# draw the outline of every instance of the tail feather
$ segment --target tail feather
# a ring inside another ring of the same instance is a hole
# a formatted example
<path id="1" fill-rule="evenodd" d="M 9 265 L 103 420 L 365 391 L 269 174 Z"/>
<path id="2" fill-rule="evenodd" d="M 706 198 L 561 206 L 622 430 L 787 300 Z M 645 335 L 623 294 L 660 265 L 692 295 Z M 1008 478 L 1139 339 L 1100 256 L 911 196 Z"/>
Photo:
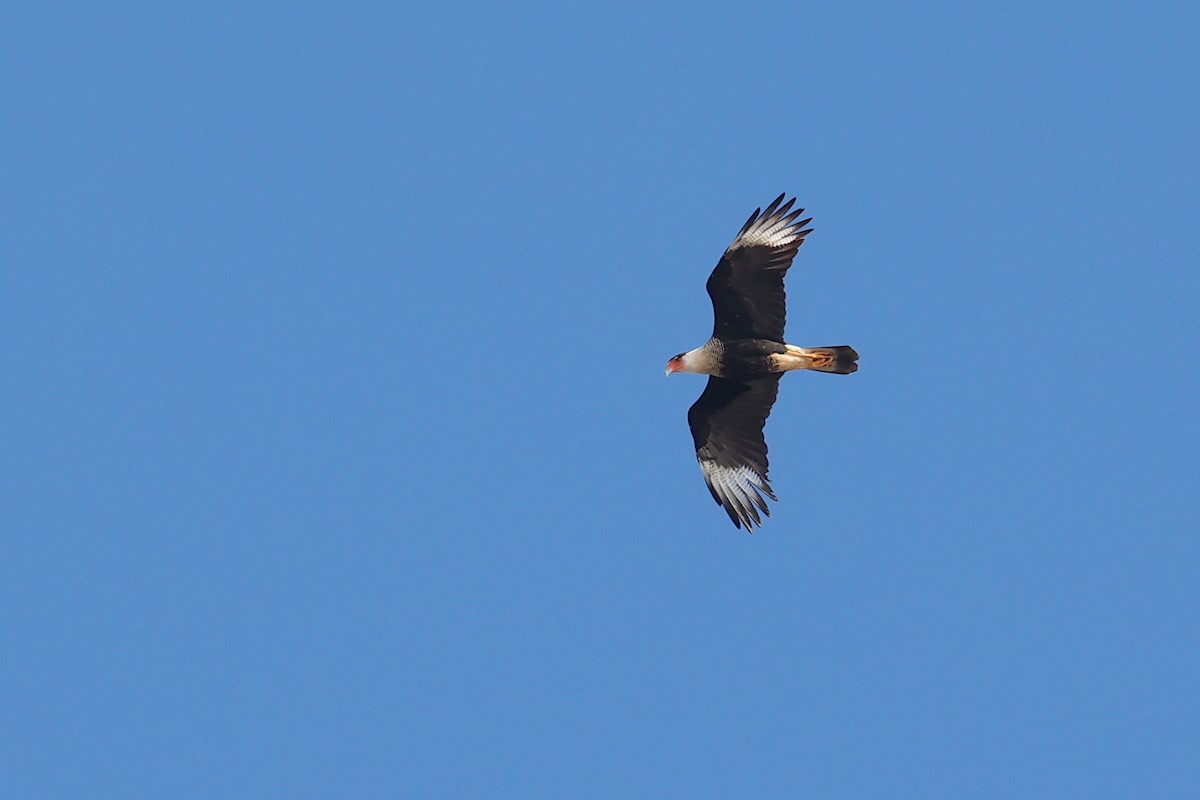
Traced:
<path id="1" fill-rule="evenodd" d="M 810 348 L 804 348 L 788 345 L 789 353 L 805 357 L 809 362 L 807 368 L 828 373 L 841 374 L 848 374 L 856 372 L 858 368 L 857 362 L 858 354 L 851 346 L 834 346 Z"/>

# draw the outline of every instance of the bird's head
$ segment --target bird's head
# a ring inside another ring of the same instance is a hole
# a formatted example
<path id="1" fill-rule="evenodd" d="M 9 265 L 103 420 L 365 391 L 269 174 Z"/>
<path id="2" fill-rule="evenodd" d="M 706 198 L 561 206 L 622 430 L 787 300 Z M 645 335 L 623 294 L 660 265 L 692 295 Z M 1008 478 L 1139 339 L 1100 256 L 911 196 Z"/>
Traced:
<path id="1" fill-rule="evenodd" d="M 686 354 L 684 353 L 680 353 L 669 359 L 666 365 L 665 371 L 665 375 L 669 376 L 673 373 L 679 372 L 685 369 L 684 359 Z"/>

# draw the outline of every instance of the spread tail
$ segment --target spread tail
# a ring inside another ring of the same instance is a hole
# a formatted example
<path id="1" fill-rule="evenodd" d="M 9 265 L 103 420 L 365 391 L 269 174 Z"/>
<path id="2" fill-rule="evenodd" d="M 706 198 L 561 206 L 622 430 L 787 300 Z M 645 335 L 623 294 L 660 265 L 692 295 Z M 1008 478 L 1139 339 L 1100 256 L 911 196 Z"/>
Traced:
<path id="1" fill-rule="evenodd" d="M 811 348 L 805 348 L 792 345 L 787 345 L 789 355 L 799 356 L 805 359 L 807 363 L 802 368 L 837 374 L 849 374 L 858 370 L 857 362 L 858 354 L 851 346 L 835 346 Z"/>

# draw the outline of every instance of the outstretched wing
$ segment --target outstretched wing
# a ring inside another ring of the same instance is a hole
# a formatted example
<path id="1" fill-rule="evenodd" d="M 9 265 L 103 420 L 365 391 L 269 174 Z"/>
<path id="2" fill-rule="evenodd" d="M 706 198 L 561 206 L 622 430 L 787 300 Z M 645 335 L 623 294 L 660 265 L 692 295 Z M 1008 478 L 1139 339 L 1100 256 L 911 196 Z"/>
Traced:
<path id="1" fill-rule="evenodd" d="M 764 497 L 777 500 L 769 484 L 767 450 L 763 429 L 777 395 L 781 372 L 745 380 L 732 380 L 711 376 L 704 391 L 687 414 L 695 445 L 697 458 L 705 481 L 713 497 L 726 511 L 735 525 L 752 531 L 754 525 L 762 525 L 758 510 L 766 516 L 771 516 Z"/>
<path id="2" fill-rule="evenodd" d="M 714 337 L 731 339 L 756 338 L 782 342 L 786 317 L 784 276 L 804 238 L 812 229 L 805 229 L 811 218 L 796 220 L 805 209 L 790 210 L 796 198 L 783 202 L 785 195 L 781 194 L 763 211 L 756 209 L 724 254 L 706 284 L 714 309 Z"/>

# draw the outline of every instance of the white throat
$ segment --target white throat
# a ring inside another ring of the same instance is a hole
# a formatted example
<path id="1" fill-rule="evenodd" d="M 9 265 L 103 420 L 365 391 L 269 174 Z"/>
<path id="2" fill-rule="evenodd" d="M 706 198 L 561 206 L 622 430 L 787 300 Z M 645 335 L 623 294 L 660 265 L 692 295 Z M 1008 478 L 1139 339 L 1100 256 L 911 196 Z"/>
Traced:
<path id="1" fill-rule="evenodd" d="M 703 346 L 686 352 L 681 359 L 682 368 L 678 371 L 702 374 L 712 374 L 713 366 L 713 361 L 710 353 Z"/>

